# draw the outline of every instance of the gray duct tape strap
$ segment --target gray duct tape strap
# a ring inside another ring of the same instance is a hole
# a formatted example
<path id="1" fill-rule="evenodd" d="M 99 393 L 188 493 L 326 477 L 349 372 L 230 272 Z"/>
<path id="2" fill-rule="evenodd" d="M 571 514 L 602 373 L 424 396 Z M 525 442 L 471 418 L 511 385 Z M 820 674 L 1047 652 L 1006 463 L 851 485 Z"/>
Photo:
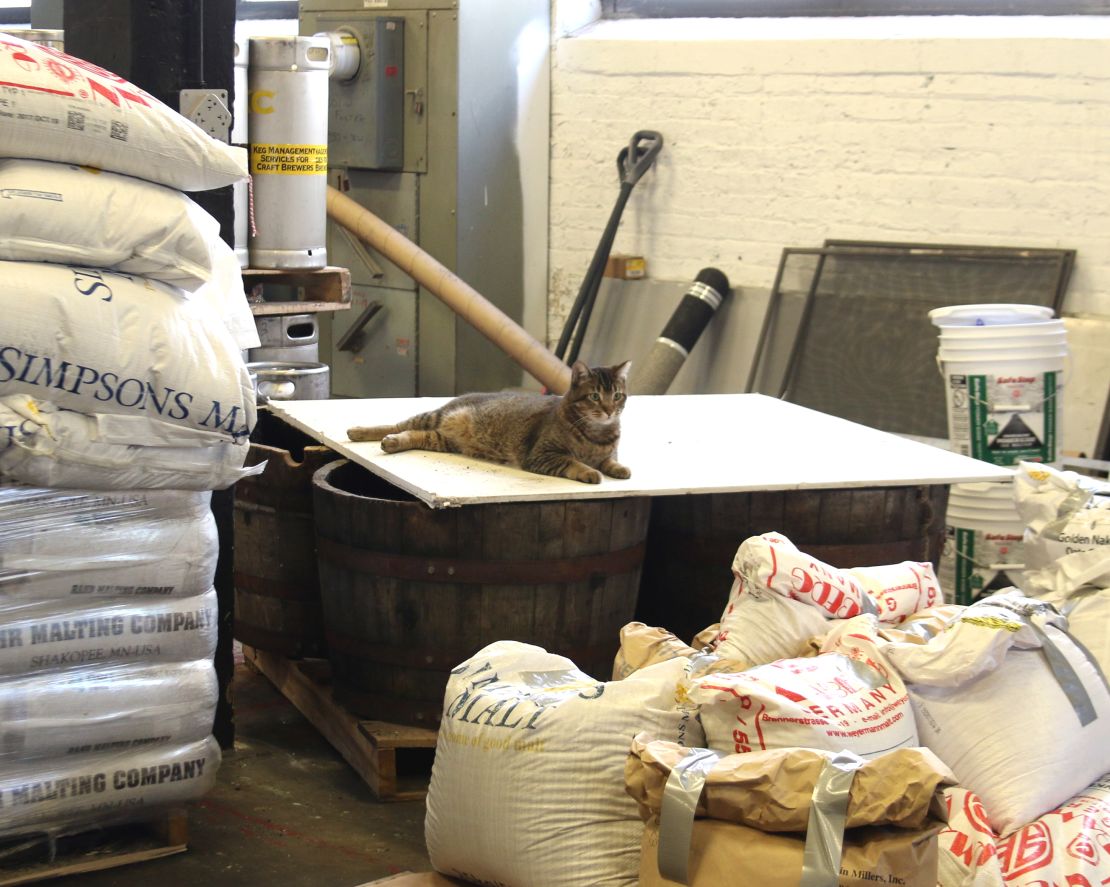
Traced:
<path id="1" fill-rule="evenodd" d="M 658 855 L 657 860 L 660 873 L 664 878 L 682 884 L 688 884 L 688 867 L 691 836 L 696 809 L 707 775 L 721 758 L 719 753 L 706 749 L 696 749 L 673 768 L 664 790 L 660 818 Z"/>
<path id="2" fill-rule="evenodd" d="M 1098 716 L 1093 703 L 1082 681 L 1060 649 L 1057 641 L 1052 638 L 1045 629 L 1029 620 L 1031 627 L 1042 643 L 1041 650 L 1055 678 L 1077 714 L 1081 726 L 1086 726 L 1096 720 Z M 1095 662 L 1083 646 L 1077 643 L 1067 632 L 1054 628 L 1065 643 L 1070 642 L 1086 655 L 1089 661 Z M 1105 684 L 1107 680 L 1096 663 L 1095 668 Z"/>
<path id="3" fill-rule="evenodd" d="M 802 876 L 798 887 L 837 887 L 840 879 L 840 866 L 848 801 L 856 770 L 864 763 L 863 759 L 847 751 L 842 751 L 827 761 L 814 787 L 805 843 Z"/>
<path id="4" fill-rule="evenodd" d="M 872 597 L 865 591 L 861 591 L 861 613 L 869 615 L 879 616 L 879 611 L 878 606 Z"/>

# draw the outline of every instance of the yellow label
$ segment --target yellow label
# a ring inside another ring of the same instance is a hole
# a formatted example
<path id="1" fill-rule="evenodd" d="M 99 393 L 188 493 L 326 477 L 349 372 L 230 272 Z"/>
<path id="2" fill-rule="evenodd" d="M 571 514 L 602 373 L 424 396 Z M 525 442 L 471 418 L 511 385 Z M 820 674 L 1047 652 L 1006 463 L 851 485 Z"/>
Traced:
<path id="1" fill-rule="evenodd" d="M 259 144 L 251 144 L 250 149 L 250 170 L 252 174 L 305 175 L 327 175 L 327 145 Z"/>
<path id="2" fill-rule="evenodd" d="M 249 93 L 249 102 L 250 112 L 256 114 L 270 114 L 274 112 L 274 108 L 270 103 L 276 94 L 272 91 L 268 90 L 256 90 Z"/>
<path id="3" fill-rule="evenodd" d="M 1017 632 L 1022 628 L 1022 624 L 996 616 L 973 616 L 961 618 L 961 622 L 988 628 L 1001 629 L 1011 632 Z"/>

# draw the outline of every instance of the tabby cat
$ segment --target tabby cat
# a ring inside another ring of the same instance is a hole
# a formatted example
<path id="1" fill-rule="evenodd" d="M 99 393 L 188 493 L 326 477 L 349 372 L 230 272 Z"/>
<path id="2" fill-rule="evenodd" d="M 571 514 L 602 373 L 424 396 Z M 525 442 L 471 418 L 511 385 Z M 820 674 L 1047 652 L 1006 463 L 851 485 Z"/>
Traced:
<path id="1" fill-rule="evenodd" d="M 631 476 L 630 470 L 616 461 L 620 432 L 620 415 L 626 403 L 629 361 L 612 367 L 589 368 L 582 360 L 573 364 L 570 388 L 563 397 L 529 393 L 482 393 L 459 396 L 436 410 L 421 414 L 394 425 L 350 428 L 347 433 L 351 441 L 379 441 L 387 454 L 413 449 L 453 453 L 509 465 L 535 473 L 561 477 L 592 484 L 600 483 L 603 475 L 624 480 Z"/>

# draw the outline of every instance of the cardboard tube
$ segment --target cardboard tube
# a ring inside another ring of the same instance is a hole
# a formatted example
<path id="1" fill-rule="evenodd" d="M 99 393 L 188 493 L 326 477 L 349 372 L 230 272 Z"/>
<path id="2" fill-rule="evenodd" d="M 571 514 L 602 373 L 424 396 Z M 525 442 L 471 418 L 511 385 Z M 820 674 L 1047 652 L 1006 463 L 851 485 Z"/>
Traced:
<path id="1" fill-rule="evenodd" d="M 383 255 L 444 303 L 504 352 L 552 393 L 563 394 L 569 387 L 571 372 L 566 365 L 514 321 L 430 255 L 371 212 L 329 185 L 327 191 L 327 215 Z"/>

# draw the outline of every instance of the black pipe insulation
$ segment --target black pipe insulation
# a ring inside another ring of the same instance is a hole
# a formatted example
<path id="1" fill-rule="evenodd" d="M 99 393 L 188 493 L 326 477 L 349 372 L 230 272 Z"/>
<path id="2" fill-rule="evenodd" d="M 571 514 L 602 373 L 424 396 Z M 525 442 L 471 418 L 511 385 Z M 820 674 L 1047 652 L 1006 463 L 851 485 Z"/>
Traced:
<path id="1" fill-rule="evenodd" d="M 634 365 L 628 388 L 631 394 L 665 394 L 702 333 L 730 291 L 730 285 L 726 275 L 718 269 L 710 267 L 701 270 L 685 294 L 645 359 Z"/>

